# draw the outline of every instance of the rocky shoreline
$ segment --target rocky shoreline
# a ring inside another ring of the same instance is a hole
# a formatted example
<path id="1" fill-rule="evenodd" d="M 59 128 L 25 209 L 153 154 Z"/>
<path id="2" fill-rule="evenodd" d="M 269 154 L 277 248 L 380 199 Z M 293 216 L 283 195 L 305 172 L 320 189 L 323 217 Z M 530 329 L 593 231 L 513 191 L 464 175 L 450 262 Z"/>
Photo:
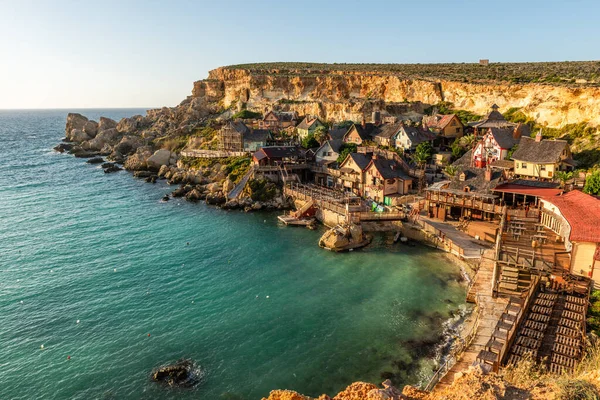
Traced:
<path id="1" fill-rule="evenodd" d="M 264 200 L 253 199 L 252 193 L 244 191 L 234 199 L 228 199 L 227 194 L 234 188 L 236 183 L 232 178 L 226 165 L 216 162 L 212 165 L 199 168 L 189 167 L 181 160 L 177 152 L 156 146 L 154 142 L 157 137 L 155 130 L 158 123 L 166 124 L 164 116 L 173 116 L 162 109 L 158 120 L 154 119 L 152 109 L 146 117 L 140 115 L 122 119 L 120 123 L 102 116 L 98 122 L 88 119 L 81 114 L 69 113 L 67 117 L 66 135 L 62 142 L 53 149 L 61 153 L 68 153 L 78 158 L 87 158 L 88 164 L 100 164 L 105 173 L 113 173 L 124 169 L 131 172 L 135 178 L 143 179 L 149 183 L 155 183 L 159 180 L 166 180 L 169 185 L 179 185 L 172 193 L 163 197 L 164 202 L 174 198 L 183 198 L 191 202 L 203 201 L 207 204 L 230 210 L 238 209 L 247 212 L 263 210 L 269 211 L 293 209 L 293 202 L 287 199 L 279 188 L 272 184 L 274 192 L 272 198 Z M 170 137 L 168 131 L 161 139 Z M 171 135 L 177 136 L 180 132 Z M 188 127 L 185 131 L 192 129 Z"/>

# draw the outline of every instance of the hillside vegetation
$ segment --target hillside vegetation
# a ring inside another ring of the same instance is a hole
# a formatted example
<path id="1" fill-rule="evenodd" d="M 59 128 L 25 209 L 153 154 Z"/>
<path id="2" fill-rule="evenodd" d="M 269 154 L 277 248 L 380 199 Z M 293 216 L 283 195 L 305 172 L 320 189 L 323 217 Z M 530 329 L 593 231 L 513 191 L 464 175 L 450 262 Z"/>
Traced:
<path id="1" fill-rule="evenodd" d="M 600 61 L 572 61 L 567 62 L 508 63 L 491 63 L 487 66 L 476 63 L 407 64 L 357 64 L 335 63 L 331 64 L 298 62 L 282 62 L 243 64 L 228 66 L 227 69 L 245 69 L 253 72 L 267 74 L 276 73 L 280 75 L 320 75 L 335 72 L 369 74 L 393 74 L 411 78 L 445 80 L 476 83 L 502 82 L 519 83 L 541 83 L 557 85 L 600 86 Z"/>

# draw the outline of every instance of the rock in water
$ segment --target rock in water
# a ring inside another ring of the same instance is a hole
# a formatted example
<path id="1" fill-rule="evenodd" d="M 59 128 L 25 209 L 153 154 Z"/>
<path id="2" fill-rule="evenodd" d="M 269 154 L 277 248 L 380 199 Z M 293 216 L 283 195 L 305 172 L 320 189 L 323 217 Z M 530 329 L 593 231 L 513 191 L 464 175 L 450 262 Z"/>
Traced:
<path id="1" fill-rule="evenodd" d="M 201 369 L 197 368 L 191 360 L 182 359 L 175 363 L 160 367 L 153 371 L 151 377 L 153 381 L 165 384 L 172 387 L 191 387 L 199 383 L 203 377 L 203 373 Z"/>
<path id="2" fill-rule="evenodd" d="M 104 163 L 104 161 L 102 157 L 95 157 L 88 159 L 86 162 L 90 164 L 99 164 Z"/>

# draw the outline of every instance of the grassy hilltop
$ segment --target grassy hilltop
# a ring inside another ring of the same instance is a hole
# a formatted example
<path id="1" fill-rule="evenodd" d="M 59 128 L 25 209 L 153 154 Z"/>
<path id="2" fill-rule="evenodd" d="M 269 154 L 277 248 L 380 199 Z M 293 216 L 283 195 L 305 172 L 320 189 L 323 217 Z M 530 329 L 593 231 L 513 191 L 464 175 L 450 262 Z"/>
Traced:
<path id="1" fill-rule="evenodd" d="M 367 73 L 400 75 L 409 78 L 436 79 L 475 83 L 505 82 L 510 83 L 540 83 L 556 85 L 600 86 L 600 61 L 571 61 L 565 62 L 504 63 L 491 63 L 486 66 L 475 63 L 408 64 L 357 64 L 335 63 L 280 62 L 245 64 L 234 65 L 226 67 L 232 69 L 245 69 L 253 72 L 269 74 L 275 72 L 285 75 L 320 75 L 336 71 L 351 73 Z"/>

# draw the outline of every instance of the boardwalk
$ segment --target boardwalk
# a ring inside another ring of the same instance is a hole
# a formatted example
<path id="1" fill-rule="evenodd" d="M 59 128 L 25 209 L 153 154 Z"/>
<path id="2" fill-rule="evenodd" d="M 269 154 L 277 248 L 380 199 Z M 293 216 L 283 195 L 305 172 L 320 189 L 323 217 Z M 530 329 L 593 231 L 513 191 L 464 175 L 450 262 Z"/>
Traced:
<path id="1" fill-rule="evenodd" d="M 435 387 L 434 391 L 451 384 L 455 374 L 468 368 L 475 360 L 478 354 L 485 346 L 490 339 L 492 333 L 508 302 L 508 298 L 492 298 L 492 285 L 494 265 L 494 249 L 488 249 L 484 253 L 480 267 L 475 277 L 472 290 L 475 292 L 480 313 L 479 322 L 474 339 L 471 344 L 456 363 Z"/>

